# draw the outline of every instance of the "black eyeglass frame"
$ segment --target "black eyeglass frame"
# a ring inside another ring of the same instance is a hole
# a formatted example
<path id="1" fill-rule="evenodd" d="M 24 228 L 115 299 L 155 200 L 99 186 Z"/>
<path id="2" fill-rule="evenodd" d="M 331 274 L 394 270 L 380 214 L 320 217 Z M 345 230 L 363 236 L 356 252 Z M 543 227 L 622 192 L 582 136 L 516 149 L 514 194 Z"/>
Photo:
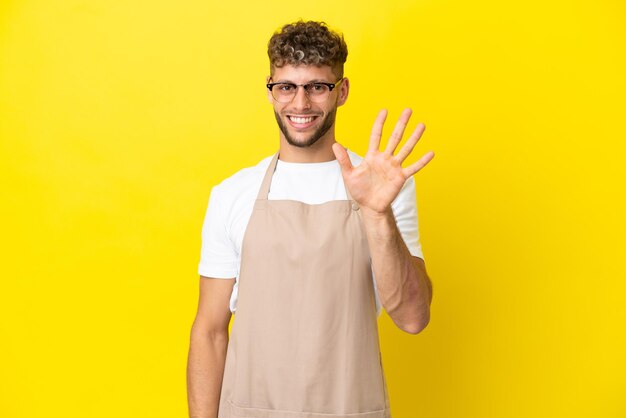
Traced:
<path id="1" fill-rule="evenodd" d="M 309 94 L 306 88 L 306 86 L 314 85 L 319 84 L 327 86 L 329 89 L 329 93 L 333 91 L 334 88 L 342 82 L 346 78 L 344 77 L 334 83 L 320 82 L 312 82 L 304 84 L 298 84 L 287 82 L 279 82 L 269 83 L 265 85 L 271 93 L 274 100 L 278 101 L 273 94 L 273 87 L 277 85 L 284 84 L 294 86 L 299 87 L 303 87 L 305 92 L 308 96 Z M 297 89 L 296 92 L 297 95 Z M 294 96 L 295 98 L 295 93 Z"/>

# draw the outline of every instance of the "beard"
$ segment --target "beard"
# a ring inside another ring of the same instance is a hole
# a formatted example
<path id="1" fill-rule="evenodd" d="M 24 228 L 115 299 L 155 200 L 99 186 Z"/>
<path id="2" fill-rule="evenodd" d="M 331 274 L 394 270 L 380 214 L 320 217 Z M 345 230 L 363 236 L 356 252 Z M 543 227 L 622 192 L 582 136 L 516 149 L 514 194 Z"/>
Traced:
<path id="1" fill-rule="evenodd" d="M 309 147 L 316 143 L 332 126 L 335 123 L 336 109 L 335 107 L 331 112 L 326 115 L 321 126 L 306 139 L 298 141 L 292 136 L 290 134 L 285 124 L 282 120 L 278 112 L 274 111 L 276 120 L 280 129 L 288 143 L 293 146 L 301 148 Z"/>

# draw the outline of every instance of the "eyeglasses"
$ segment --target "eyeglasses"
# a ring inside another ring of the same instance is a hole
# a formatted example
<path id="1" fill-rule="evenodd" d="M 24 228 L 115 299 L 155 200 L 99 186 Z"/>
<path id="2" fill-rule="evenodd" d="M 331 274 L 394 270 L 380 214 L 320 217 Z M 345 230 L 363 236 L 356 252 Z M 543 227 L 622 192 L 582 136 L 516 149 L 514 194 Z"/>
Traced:
<path id="1" fill-rule="evenodd" d="M 282 82 L 274 83 L 269 83 L 266 85 L 275 101 L 282 103 L 288 103 L 293 100 L 297 93 L 298 87 L 303 87 L 308 98 L 313 102 L 323 102 L 327 100 L 332 90 L 342 82 L 344 78 L 343 78 L 334 83 L 318 82 L 313 82 L 305 84 L 298 84 Z"/>

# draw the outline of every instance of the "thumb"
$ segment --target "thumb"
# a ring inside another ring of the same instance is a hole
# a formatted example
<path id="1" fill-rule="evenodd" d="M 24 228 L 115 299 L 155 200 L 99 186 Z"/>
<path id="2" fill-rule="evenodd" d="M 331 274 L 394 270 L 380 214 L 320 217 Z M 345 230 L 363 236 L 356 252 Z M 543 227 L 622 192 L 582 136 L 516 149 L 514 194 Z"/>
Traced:
<path id="1" fill-rule="evenodd" d="M 344 175 L 348 175 L 352 171 L 353 167 L 348 154 L 346 150 L 342 145 L 338 143 L 333 143 L 332 148 L 333 152 L 339 164 Z"/>

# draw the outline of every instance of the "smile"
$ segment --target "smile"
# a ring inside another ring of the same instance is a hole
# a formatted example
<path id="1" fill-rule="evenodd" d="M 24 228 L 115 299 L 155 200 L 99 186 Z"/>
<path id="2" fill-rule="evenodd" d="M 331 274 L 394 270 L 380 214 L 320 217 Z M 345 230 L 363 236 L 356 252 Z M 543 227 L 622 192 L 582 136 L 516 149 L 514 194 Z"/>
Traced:
<path id="1" fill-rule="evenodd" d="M 318 116 L 314 115 L 306 116 L 286 115 L 289 122 L 293 127 L 302 129 L 307 128 L 313 125 Z"/>
<path id="2" fill-rule="evenodd" d="M 291 121 L 298 124 L 304 124 L 312 122 L 316 117 L 316 116 L 301 117 L 297 116 L 287 116 L 289 119 Z"/>

